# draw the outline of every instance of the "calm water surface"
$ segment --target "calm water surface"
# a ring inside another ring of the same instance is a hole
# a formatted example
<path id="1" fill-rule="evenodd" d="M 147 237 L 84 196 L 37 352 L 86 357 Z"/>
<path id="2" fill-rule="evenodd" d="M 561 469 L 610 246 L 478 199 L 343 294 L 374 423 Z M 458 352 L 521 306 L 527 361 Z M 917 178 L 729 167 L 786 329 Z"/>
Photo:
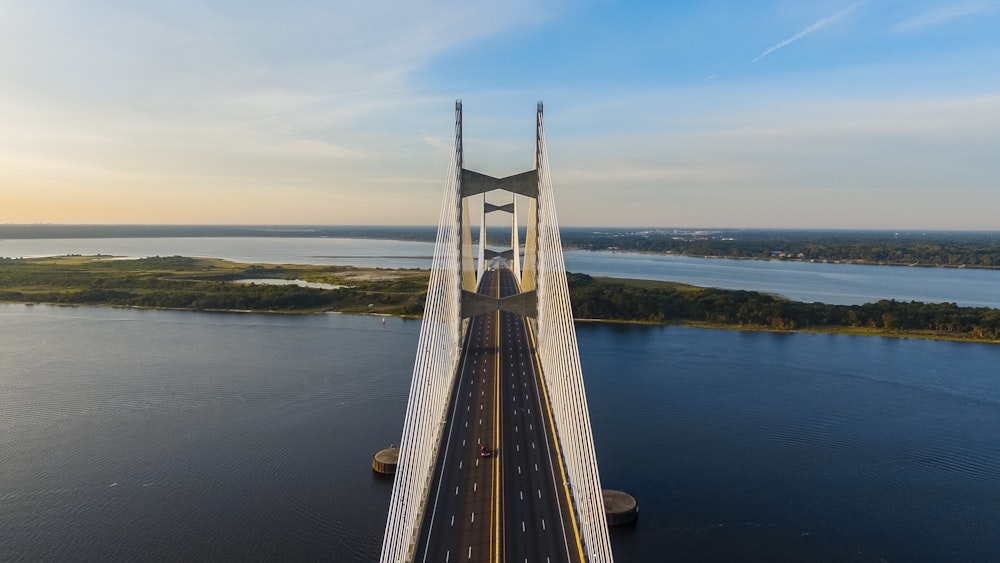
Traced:
<path id="1" fill-rule="evenodd" d="M 371 474 L 371 453 L 399 440 L 419 326 L 416 321 L 335 315 L 286 316 L 0 305 L 0 560 L 190 560 L 195 559 L 372 561 L 378 554 L 391 485 Z M 642 507 L 639 526 L 612 533 L 618 561 L 991 561 L 1000 549 L 1000 346 L 826 335 L 748 333 L 661 327 L 587 325 L 578 328 L 603 485 L 633 492 Z"/>
<path id="2" fill-rule="evenodd" d="M 710 259 L 675 256 L 605 252 L 569 251 L 564 253 L 567 270 L 591 275 L 673 281 L 706 287 L 753 290 L 778 294 L 796 300 L 837 304 L 859 304 L 886 299 L 931 302 L 955 302 L 961 305 L 1000 308 L 1000 270 L 888 267 L 795 262 Z M 394 268 L 430 268 L 433 243 L 383 240 L 319 238 L 218 237 L 211 238 L 0 239 L 0 256 L 19 257 L 77 254 L 87 255 L 102 254 L 133 257 L 182 255 L 216 257 L 245 262 L 346 265 Z"/>
<path id="3" fill-rule="evenodd" d="M 0 240 L 0 257 L 33 257 L 71 254 L 90 255 L 101 254 L 137 258 L 152 256 L 185 256 L 222 258 L 239 262 L 332 265 L 348 265 L 391 268 L 429 268 L 434 248 L 434 243 L 405 241 L 309 237 L 295 238 L 273 237 L 220 237 L 150 238 L 39 239 L 14 239 Z"/>

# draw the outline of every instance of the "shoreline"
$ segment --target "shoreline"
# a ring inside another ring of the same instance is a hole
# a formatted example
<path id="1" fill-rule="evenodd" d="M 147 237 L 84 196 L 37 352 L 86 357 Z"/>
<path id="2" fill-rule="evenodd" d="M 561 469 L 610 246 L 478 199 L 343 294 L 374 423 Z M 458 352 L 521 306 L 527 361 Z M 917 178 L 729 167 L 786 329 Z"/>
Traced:
<path id="1" fill-rule="evenodd" d="M 574 318 L 574 323 L 663 327 L 675 326 L 703 330 L 716 330 L 750 332 L 763 332 L 775 334 L 812 334 L 891 338 L 896 339 L 912 339 L 994 345 L 1000 345 L 1000 341 L 980 338 L 955 336 L 933 331 L 887 331 L 869 328 L 838 326 L 791 329 L 778 329 L 761 326 L 691 321 L 663 322 L 628 320 L 581 318 Z M 0 300 L 0 304 L 8 305 L 45 306 L 68 308 L 92 307 L 148 311 L 192 312 L 215 314 L 258 314 L 275 316 L 288 315 L 292 316 L 333 314 L 344 315 L 397 318 L 404 320 L 421 320 L 423 316 L 401 314 L 336 310 L 303 310 L 293 311 L 256 309 L 213 309 L 150 307 L 132 305 L 63 303 L 32 301 L 18 301 Z"/>

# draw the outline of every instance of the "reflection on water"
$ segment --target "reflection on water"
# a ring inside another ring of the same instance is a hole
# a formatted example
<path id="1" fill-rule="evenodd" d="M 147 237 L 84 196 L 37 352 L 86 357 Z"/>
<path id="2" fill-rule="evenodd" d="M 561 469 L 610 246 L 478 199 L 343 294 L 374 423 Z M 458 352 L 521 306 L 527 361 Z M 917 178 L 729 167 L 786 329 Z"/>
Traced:
<path id="1" fill-rule="evenodd" d="M 340 289 L 348 286 L 323 283 L 319 282 L 312 282 L 296 279 L 259 278 L 249 278 L 233 280 L 233 283 L 272 285 L 282 286 L 289 285 L 311 288 L 322 289 Z"/>

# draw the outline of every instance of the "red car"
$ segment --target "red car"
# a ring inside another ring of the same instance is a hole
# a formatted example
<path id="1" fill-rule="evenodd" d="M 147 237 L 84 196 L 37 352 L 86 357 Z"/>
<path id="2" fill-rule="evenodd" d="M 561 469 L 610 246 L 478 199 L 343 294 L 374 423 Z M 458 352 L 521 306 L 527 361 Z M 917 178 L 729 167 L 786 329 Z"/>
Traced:
<path id="1" fill-rule="evenodd" d="M 483 444 L 481 447 L 480 452 L 480 457 L 491 457 L 493 453 L 492 449 L 487 445 Z"/>

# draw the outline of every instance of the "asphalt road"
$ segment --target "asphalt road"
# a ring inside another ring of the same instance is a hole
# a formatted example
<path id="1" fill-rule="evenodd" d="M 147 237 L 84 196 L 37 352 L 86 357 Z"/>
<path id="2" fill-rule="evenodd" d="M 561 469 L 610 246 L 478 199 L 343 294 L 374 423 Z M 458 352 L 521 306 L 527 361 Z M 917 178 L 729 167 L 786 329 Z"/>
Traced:
<path id="1" fill-rule="evenodd" d="M 579 545 L 568 506 L 565 483 L 552 438 L 551 423 L 525 318 L 515 314 L 495 312 L 471 318 L 448 411 L 448 416 L 414 559 L 427 562 L 496 561 L 555 563 L 580 560 Z M 486 271 L 479 292 L 497 297 L 515 294 L 519 290 L 511 270 L 503 268 Z M 480 454 L 484 444 L 493 454 L 486 458 Z"/>

